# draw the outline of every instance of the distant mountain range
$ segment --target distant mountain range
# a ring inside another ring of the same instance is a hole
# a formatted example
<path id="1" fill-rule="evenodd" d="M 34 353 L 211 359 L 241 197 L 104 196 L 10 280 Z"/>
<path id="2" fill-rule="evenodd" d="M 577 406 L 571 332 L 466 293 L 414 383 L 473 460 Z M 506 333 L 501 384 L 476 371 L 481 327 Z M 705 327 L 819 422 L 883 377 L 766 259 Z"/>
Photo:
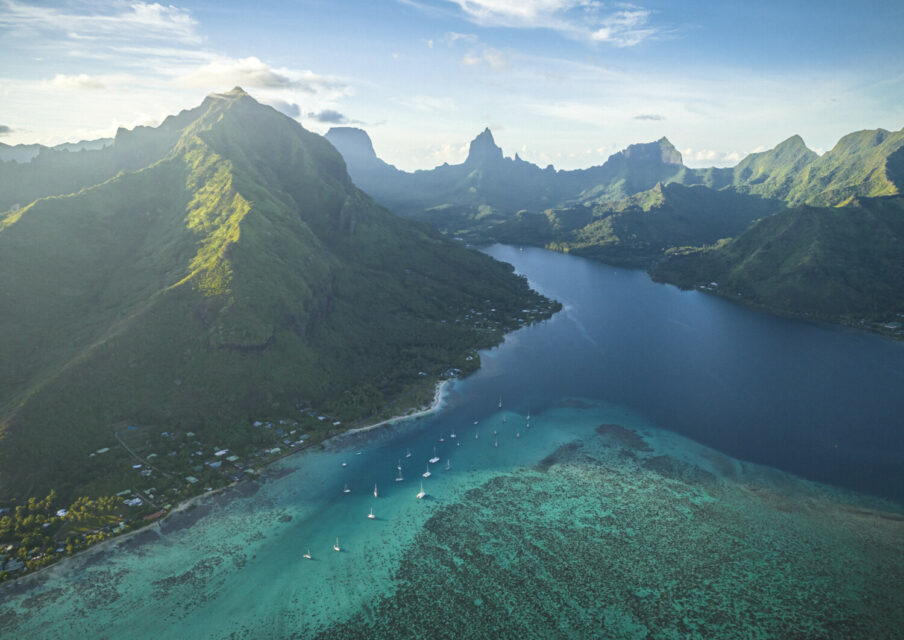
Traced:
<path id="1" fill-rule="evenodd" d="M 795 135 L 770 150 L 748 155 L 733 168 L 686 168 L 680 154 L 667 139 L 633 145 L 611 156 L 604 164 L 577 171 L 558 171 L 504 156 L 487 129 L 472 141 L 466 162 L 407 174 L 377 158 L 367 134 L 359 129 L 333 128 L 325 135 L 344 156 L 355 183 L 399 215 L 429 222 L 445 233 L 476 242 L 498 241 L 536 245 L 576 253 L 616 264 L 651 268 L 658 278 L 687 286 L 696 286 L 779 313 L 808 316 L 896 333 L 904 308 L 904 296 L 899 295 L 896 245 L 904 239 L 895 217 L 904 183 L 904 130 L 892 132 L 881 129 L 855 132 L 843 137 L 831 150 L 819 156 Z"/>
<path id="2" fill-rule="evenodd" d="M 432 394 L 433 381 L 450 369 L 472 370 L 477 364 L 473 350 L 494 345 L 506 331 L 526 322 L 525 309 L 549 309 L 552 303 L 530 290 L 511 268 L 386 211 L 352 183 L 340 154 L 323 138 L 237 89 L 207 97 L 200 106 L 166 119 L 159 127 L 119 131 L 110 147 L 77 152 L 43 151 L 29 163 L 0 163 L 0 274 L 0 502 L 12 496 L 42 495 L 51 488 L 64 495 L 118 491 L 115 473 L 90 459 L 90 452 L 110 444 L 115 431 L 134 424 L 150 431 L 190 430 L 223 448 L 248 441 L 251 420 L 264 416 L 296 416 L 299 402 L 344 422 L 400 411 Z"/>
<path id="3" fill-rule="evenodd" d="M 112 138 L 101 138 L 101 139 L 62 143 L 51 147 L 39 144 L 24 144 L 10 145 L 0 142 L 0 162 L 7 162 L 11 161 L 22 163 L 29 162 L 42 153 L 51 153 L 55 151 L 62 151 L 75 152 L 83 150 L 94 150 L 101 149 L 114 143 Z"/>

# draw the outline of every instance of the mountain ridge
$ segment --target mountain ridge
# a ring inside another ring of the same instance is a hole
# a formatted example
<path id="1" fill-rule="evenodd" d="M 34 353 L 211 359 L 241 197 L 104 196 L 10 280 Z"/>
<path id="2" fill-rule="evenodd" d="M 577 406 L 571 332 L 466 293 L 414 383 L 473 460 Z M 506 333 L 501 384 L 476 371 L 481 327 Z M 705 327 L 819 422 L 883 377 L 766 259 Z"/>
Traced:
<path id="1" fill-rule="evenodd" d="M 394 217 L 353 185 L 341 156 L 325 139 L 236 90 L 213 96 L 158 128 L 116 137 L 131 141 L 132 158 L 158 156 L 160 147 L 176 138 L 161 159 L 66 195 L 41 198 L 0 219 L 0 299 L 14 302 L 0 320 L 0 408 L 0 497 L 45 491 L 110 490 L 114 486 L 87 454 L 109 441 L 116 425 L 135 424 L 153 430 L 188 429 L 226 446 L 245 447 L 251 418 L 275 412 L 291 416 L 298 402 L 319 407 L 346 423 L 399 410 L 429 390 L 424 385 L 452 368 L 471 370 L 473 349 L 494 345 L 525 308 L 547 308 L 551 303 L 533 292 L 504 265 L 443 238 L 429 228 Z M 487 320 L 479 327 L 458 321 L 468 309 L 482 310 Z"/>

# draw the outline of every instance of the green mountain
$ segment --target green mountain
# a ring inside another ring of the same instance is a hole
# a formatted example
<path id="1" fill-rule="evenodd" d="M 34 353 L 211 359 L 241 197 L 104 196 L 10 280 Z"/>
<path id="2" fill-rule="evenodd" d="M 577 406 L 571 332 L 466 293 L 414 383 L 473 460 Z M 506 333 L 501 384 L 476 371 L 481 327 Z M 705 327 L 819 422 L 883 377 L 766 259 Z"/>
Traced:
<path id="1" fill-rule="evenodd" d="M 293 414 L 300 402 L 345 422 L 401 411 L 430 393 L 434 379 L 450 368 L 474 368 L 473 349 L 495 345 L 505 331 L 524 321 L 522 309 L 551 307 L 507 266 L 444 239 L 428 227 L 394 217 L 351 183 L 342 158 L 327 141 L 237 89 L 207 98 L 200 107 L 168 119 L 161 127 L 119 133 L 111 148 L 76 153 L 48 164 L 29 162 L 34 191 L 45 177 L 49 194 L 71 184 L 74 193 L 43 198 L 0 215 L 0 426 L 0 498 L 43 494 L 52 487 L 64 495 L 78 491 L 94 495 L 121 490 L 89 453 L 110 444 L 116 431 L 133 424 L 150 431 L 191 430 L 225 448 L 246 443 L 252 418 Z M 59 166 L 66 170 L 63 179 L 51 178 Z"/>
<path id="2" fill-rule="evenodd" d="M 574 188 L 579 190 L 574 200 L 584 203 L 598 203 L 620 200 L 652 188 L 661 183 L 665 184 L 674 182 L 696 184 L 698 180 L 688 177 L 693 175 L 693 171 L 684 166 L 681 154 L 666 137 L 650 143 L 632 144 L 625 149 L 609 157 L 603 165 L 584 170 L 561 172 L 564 180 L 574 181 Z"/>
<path id="3" fill-rule="evenodd" d="M 503 157 L 488 130 L 477 136 L 466 163 L 409 174 L 400 171 L 384 181 L 361 176 L 360 186 L 400 214 L 428 222 L 443 232 L 477 242 L 498 241 L 555 248 L 621 265 L 650 267 L 669 253 L 670 259 L 655 269 L 656 277 L 689 286 L 717 281 L 752 304 L 782 313 L 808 314 L 844 322 L 866 318 L 882 319 L 897 312 L 894 300 L 897 255 L 889 238 L 878 236 L 894 226 L 893 214 L 866 199 L 899 195 L 904 187 L 904 129 L 894 132 L 878 129 L 851 133 L 821 156 L 807 148 L 800 136 L 793 136 L 768 151 L 750 154 L 733 168 L 692 169 L 683 165 L 681 155 L 667 139 L 630 146 L 598 166 L 576 171 L 558 171 Z M 735 242 L 704 249 L 726 238 L 736 238 Z M 358 181 L 357 163 L 350 161 L 351 173 Z M 745 231 L 750 223 L 761 218 L 765 220 Z M 793 209 L 775 216 L 767 217 L 788 207 Z M 837 211 L 827 208 L 855 204 Z M 860 268 L 854 256 L 864 257 Z"/>
<path id="4" fill-rule="evenodd" d="M 583 205 L 538 213 L 520 212 L 512 219 L 482 233 L 497 241 L 518 244 L 538 244 L 624 266 L 646 266 L 661 258 L 667 249 L 677 246 L 698 246 L 739 234 L 754 220 L 770 214 L 781 208 L 783 203 L 738 194 L 731 191 L 718 191 L 700 186 L 686 187 L 676 183 L 664 185 L 660 183 L 653 188 L 617 202 L 607 202 L 593 206 Z"/>
<path id="5" fill-rule="evenodd" d="M 791 204 L 805 203 L 826 206 L 833 206 L 847 202 L 850 198 L 894 195 L 900 193 L 904 184 L 904 174 L 901 170 L 901 165 L 904 160 L 904 129 L 894 133 L 879 129 L 856 132 L 845 136 L 832 149 L 805 168 L 785 199 Z"/>
<path id="6" fill-rule="evenodd" d="M 687 287 L 701 287 L 727 297 L 778 313 L 806 316 L 857 325 L 862 322 L 883 324 L 901 320 L 900 314 L 904 314 L 904 197 L 859 198 L 842 207 L 815 207 L 806 205 L 792 208 L 760 220 L 736 238 L 708 248 L 672 251 L 669 257 L 652 269 L 654 278 Z"/>
<path id="7" fill-rule="evenodd" d="M 623 198 L 654 187 L 659 182 L 685 182 L 688 170 L 682 163 L 681 155 L 667 139 L 645 144 L 635 144 L 612 156 L 602 165 L 583 170 L 557 171 L 550 165 L 544 169 L 523 160 L 516 153 L 513 158 L 505 157 L 501 148 L 497 146 L 490 130 L 486 129 L 471 141 L 466 161 L 458 165 L 445 164 L 432 169 L 409 173 L 395 169 L 378 158 L 366 133 L 359 129 L 343 128 L 332 128 L 326 136 L 344 156 L 354 182 L 381 203 L 402 216 L 428 222 L 444 232 L 454 234 L 486 227 L 506 220 L 520 210 L 536 211 L 587 202 L 601 202 Z"/>
<path id="8" fill-rule="evenodd" d="M 808 148 L 800 136 L 795 135 L 768 151 L 749 154 L 733 170 L 731 187 L 739 191 L 772 198 L 786 198 L 805 168 L 818 160 L 819 156 Z"/>

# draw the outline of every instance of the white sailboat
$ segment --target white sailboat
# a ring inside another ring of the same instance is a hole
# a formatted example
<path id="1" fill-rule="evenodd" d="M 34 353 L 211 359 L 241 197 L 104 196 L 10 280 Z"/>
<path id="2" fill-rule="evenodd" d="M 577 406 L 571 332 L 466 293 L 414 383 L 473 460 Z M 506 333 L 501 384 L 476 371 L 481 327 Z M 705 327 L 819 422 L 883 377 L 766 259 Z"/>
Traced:
<path id="1" fill-rule="evenodd" d="M 368 519 L 376 519 L 376 517 L 373 512 L 373 508 L 372 506 L 369 513 L 367 516 Z"/>
<path id="2" fill-rule="evenodd" d="M 346 483 L 342 492 L 347 494 L 351 491 L 347 483 Z"/>
<path id="3" fill-rule="evenodd" d="M 377 484 L 375 483 L 373 494 L 376 499 L 378 497 L 378 493 Z"/>
<path id="4" fill-rule="evenodd" d="M 406 454 L 406 458 L 410 458 L 412 454 L 411 453 L 410 449 L 407 449 Z"/>
<path id="5" fill-rule="evenodd" d="M 401 468 L 400 466 L 399 471 L 397 476 L 395 479 L 396 482 L 400 482 L 403 481 L 403 477 L 401 472 Z"/>
<path id="6" fill-rule="evenodd" d="M 447 463 L 445 469 L 447 471 L 451 469 L 451 459 L 447 459 Z"/>
<path id="7" fill-rule="evenodd" d="M 422 477 L 427 478 L 431 476 L 431 473 L 429 469 L 429 464 L 428 462 L 426 472 L 422 474 Z"/>
<path id="8" fill-rule="evenodd" d="M 497 447 L 498 449 L 498 440 L 494 440 L 494 447 Z"/>
<path id="9" fill-rule="evenodd" d="M 455 439 L 457 437 L 454 430 L 452 430 L 450 434 L 450 438 Z"/>
<path id="10" fill-rule="evenodd" d="M 502 409 L 502 395 L 500 395 L 498 404 L 498 408 Z"/>
<path id="11" fill-rule="evenodd" d="M 397 468 L 400 472 L 402 469 L 400 458 L 397 462 Z"/>
<path id="12" fill-rule="evenodd" d="M 423 499 L 426 495 L 426 491 L 425 493 L 423 486 L 423 483 L 421 482 L 420 490 L 416 497 L 419 499 Z"/>
<path id="13" fill-rule="evenodd" d="M 445 441 L 444 437 L 441 435 L 438 441 L 442 443 L 443 442 Z"/>
<path id="14" fill-rule="evenodd" d="M 475 432 L 475 439 L 478 439 L 479 437 L 479 436 L 478 432 Z"/>
<path id="15" fill-rule="evenodd" d="M 340 552 L 341 550 L 341 548 L 339 544 L 339 540 L 337 536 L 335 544 L 333 546 L 334 551 Z"/>
<path id="16" fill-rule="evenodd" d="M 302 557 L 305 559 L 311 560 L 312 558 L 312 556 L 309 548 L 307 551 Z"/>
<path id="17" fill-rule="evenodd" d="M 434 447 L 434 453 L 433 457 L 429 459 L 429 463 L 433 463 L 434 464 L 440 460 L 436 453 L 436 447 Z"/>

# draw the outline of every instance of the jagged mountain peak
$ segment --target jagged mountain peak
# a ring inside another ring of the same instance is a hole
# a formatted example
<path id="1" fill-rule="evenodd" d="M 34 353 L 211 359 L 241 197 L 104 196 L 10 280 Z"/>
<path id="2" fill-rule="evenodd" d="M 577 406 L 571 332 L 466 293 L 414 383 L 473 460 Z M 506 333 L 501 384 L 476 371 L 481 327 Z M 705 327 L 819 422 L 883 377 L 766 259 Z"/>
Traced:
<path id="1" fill-rule="evenodd" d="M 465 164 L 472 164 L 503 159 L 503 154 L 502 149 L 496 145 L 492 133 L 487 126 L 470 144 L 468 156 Z"/>
<path id="2" fill-rule="evenodd" d="M 803 139 L 799 134 L 794 134 L 776 146 L 776 150 L 789 148 L 802 149 L 808 149 L 808 148 Z"/>

